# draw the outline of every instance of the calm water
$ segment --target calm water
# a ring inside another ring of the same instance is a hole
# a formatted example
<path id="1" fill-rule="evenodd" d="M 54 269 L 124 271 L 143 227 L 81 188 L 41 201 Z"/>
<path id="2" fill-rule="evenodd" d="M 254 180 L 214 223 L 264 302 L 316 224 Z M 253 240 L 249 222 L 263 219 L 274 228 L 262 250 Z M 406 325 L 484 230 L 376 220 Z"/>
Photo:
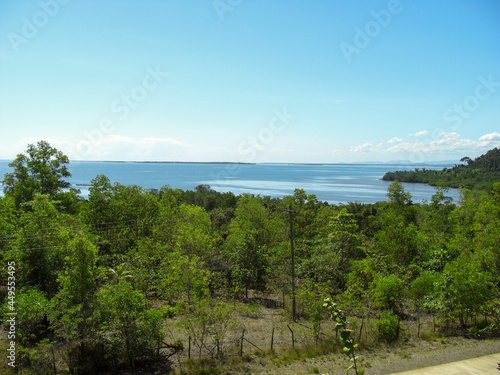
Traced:
<path id="1" fill-rule="evenodd" d="M 215 190 L 222 192 L 231 191 L 236 194 L 251 193 L 256 195 L 280 197 L 293 194 L 295 188 L 304 189 L 307 194 L 315 194 L 319 200 L 335 204 L 351 202 L 372 203 L 386 199 L 387 189 L 390 183 L 380 180 L 387 171 L 418 168 L 439 169 L 450 166 L 449 164 L 437 165 L 414 165 L 405 168 L 400 165 L 382 164 L 365 165 L 361 164 L 314 165 L 308 164 L 259 164 L 253 165 L 231 164 L 144 163 L 102 162 L 72 162 L 69 167 L 73 177 L 68 180 L 73 184 L 87 184 L 99 174 L 104 174 L 113 182 L 118 182 L 125 185 L 133 184 L 148 188 L 160 188 L 165 185 L 184 190 L 191 190 L 199 184 L 208 184 Z M 436 189 L 423 184 L 403 184 L 404 188 L 411 193 L 414 202 L 430 200 Z M 10 171 L 7 161 L 0 161 L 0 176 Z M 458 189 L 450 189 L 448 196 L 452 197 L 454 202 L 458 202 Z M 83 196 L 88 197 L 88 187 L 79 187 Z"/>

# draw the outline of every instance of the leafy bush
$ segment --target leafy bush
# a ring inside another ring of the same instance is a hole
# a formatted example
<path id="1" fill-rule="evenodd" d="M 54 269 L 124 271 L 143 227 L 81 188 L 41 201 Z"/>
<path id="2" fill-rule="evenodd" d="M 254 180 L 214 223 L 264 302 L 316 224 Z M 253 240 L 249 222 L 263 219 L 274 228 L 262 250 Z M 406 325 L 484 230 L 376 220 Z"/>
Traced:
<path id="1" fill-rule="evenodd" d="M 376 322 L 376 336 L 378 340 L 383 342 L 390 343 L 395 341 L 399 338 L 402 333 L 402 328 L 400 325 L 398 317 L 391 311 L 388 310 L 381 313 L 381 319 Z"/>
<path id="2" fill-rule="evenodd" d="M 375 282 L 376 283 L 374 297 L 376 306 L 385 309 L 391 309 L 392 311 L 396 311 L 399 309 L 402 302 L 404 290 L 404 286 L 402 281 L 396 274 L 392 274 L 388 276 L 380 276 L 376 277 Z"/>
<path id="3" fill-rule="evenodd" d="M 431 330 L 427 330 L 420 332 L 420 338 L 426 341 L 435 341 L 438 337 L 437 333 Z"/>
<path id="4" fill-rule="evenodd" d="M 47 337 L 49 330 L 49 323 L 47 317 L 51 311 L 51 306 L 44 293 L 34 288 L 23 288 L 16 296 L 16 310 L 17 314 L 16 321 L 16 332 L 17 340 L 23 345 L 32 345 Z M 4 323 L 11 317 L 5 313 L 11 312 L 8 308 L 7 302 L 1 307 Z"/>

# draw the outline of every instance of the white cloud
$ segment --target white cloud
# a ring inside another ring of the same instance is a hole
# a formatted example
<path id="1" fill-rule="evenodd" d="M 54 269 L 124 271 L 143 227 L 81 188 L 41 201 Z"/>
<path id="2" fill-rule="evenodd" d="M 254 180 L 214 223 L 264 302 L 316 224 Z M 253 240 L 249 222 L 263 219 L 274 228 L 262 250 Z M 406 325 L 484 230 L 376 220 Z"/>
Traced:
<path id="1" fill-rule="evenodd" d="M 486 134 L 480 137 L 479 140 L 480 141 L 485 141 L 500 140 L 500 133 L 496 132 L 494 132 L 492 133 Z"/>
<path id="2" fill-rule="evenodd" d="M 404 139 L 397 137 L 393 137 L 395 138 L 392 138 L 386 142 L 393 144 L 393 143 L 402 142 L 403 140 Z"/>
<path id="3" fill-rule="evenodd" d="M 438 134 L 446 139 L 451 140 L 456 140 L 462 137 L 461 136 L 461 135 L 455 132 L 448 133 L 446 132 L 442 132 Z"/>
<path id="4" fill-rule="evenodd" d="M 130 161 L 134 160 L 142 161 L 147 160 L 156 161 L 185 160 L 187 152 L 191 147 L 190 144 L 167 137 L 161 138 L 149 137 L 136 140 L 129 137 L 115 134 L 110 134 L 96 140 L 81 139 L 75 142 L 70 142 L 62 140 L 49 138 L 43 138 L 54 147 L 60 150 L 72 160 L 123 160 Z M 25 138 L 21 141 L 26 144 L 39 142 L 39 138 Z"/>
<path id="5" fill-rule="evenodd" d="M 413 134 L 408 134 L 413 137 L 417 137 L 424 136 L 429 134 L 429 132 L 425 130 L 421 131 L 420 131 Z"/>
<path id="6" fill-rule="evenodd" d="M 374 145 L 368 142 L 362 145 L 354 146 L 349 150 L 353 153 L 365 152 L 385 154 L 390 154 L 401 153 L 406 154 L 410 153 L 431 154 L 438 154 L 462 153 L 466 154 L 474 151 L 479 152 L 486 151 L 495 147 L 500 147 L 500 133 L 495 132 L 481 136 L 478 140 L 473 140 L 464 138 L 459 134 L 455 132 L 441 132 L 437 138 L 433 140 L 418 141 L 412 142 L 403 142 L 401 138 L 396 137 L 389 140 L 384 145 L 380 144 Z"/>
<path id="7" fill-rule="evenodd" d="M 374 146 L 371 143 L 367 142 L 362 145 L 354 146 L 353 145 L 350 149 L 351 152 L 356 152 L 354 153 L 361 152 L 371 152 L 375 150 Z"/>
<path id="8" fill-rule="evenodd" d="M 89 158 L 103 157 L 107 158 L 111 158 L 119 160 L 153 160 L 157 161 L 172 160 L 180 160 L 184 155 L 184 151 L 189 145 L 185 143 L 168 137 L 160 138 L 151 137 L 143 138 L 138 140 L 127 137 L 114 134 L 110 134 L 103 138 L 101 141 L 94 145 L 94 149 L 90 153 Z"/>

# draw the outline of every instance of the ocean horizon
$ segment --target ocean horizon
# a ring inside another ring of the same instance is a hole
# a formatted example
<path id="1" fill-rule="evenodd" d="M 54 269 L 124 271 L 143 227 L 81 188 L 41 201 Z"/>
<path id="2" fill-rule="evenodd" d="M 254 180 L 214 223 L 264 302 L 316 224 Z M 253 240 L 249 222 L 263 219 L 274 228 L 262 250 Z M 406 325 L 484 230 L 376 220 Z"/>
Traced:
<path id="1" fill-rule="evenodd" d="M 125 185 L 137 185 L 147 189 L 158 189 L 167 185 L 175 189 L 192 190 L 199 185 L 209 185 L 213 189 L 220 192 L 231 192 L 237 195 L 247 193 L 264 196 L 281 197 L 293 195 L 295 189 L 303 189 L 308 194 L 314 194 L 319 201 L 325 201 L 331 204 L 338 204 L 351 202 L 370 203 L 386 200 L 387 189 L 391 182 L 380 180 L 387 171 L 421 168 L 438 169 L 453 167 L 453 163 L 430 163 L 420 164 L 386 163 L 252 163 L 226 162 L 188 162 L 172 161 L 158 162 L 136 161 L 72 161 L 68 166 L 72 177 L 66 180 L 75 188 L 79 189 L 82 197 L 87 198 L 89 193 L 89 185 L 96 176 L 102 174 L 108 177 L 112 183 L 119 183 Z M 425 200 L 429 201 L 437 189 L 426 184 L 410 183 L 402 183 L 403 187 L 412 195 L 413 202 L 419 203 Z M 0 160 L 0 172 L 2 176 L 10 171 L 9 160 Z M 459 197 L 459 189 L 449 189 L 448 194 L 456 204 Z"/>

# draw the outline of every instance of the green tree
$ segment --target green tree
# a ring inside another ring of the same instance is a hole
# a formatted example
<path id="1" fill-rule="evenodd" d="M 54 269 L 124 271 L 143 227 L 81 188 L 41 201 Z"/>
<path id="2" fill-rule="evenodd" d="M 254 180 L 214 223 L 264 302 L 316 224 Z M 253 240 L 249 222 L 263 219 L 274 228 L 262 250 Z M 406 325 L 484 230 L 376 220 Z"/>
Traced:
<path id="1" fill-rule="evenodd" d="M 317 282 L 327 284 L 334 290 L 344 290 L 347 275 L 350 271 L 352 261 L 360 259 L 364 256 L 362 246 L 362 238 L 357 224 L 352 214 L 348 213 L 346 208 L 342 208 L 340 212 L 333 212 L 326 227 L 327 238 L 322 239 L 307 249 L 308 256 L 302 257 L 300 274 Z"/>
<path id="2" fill-rule="evenodd" d="M 82 234 L 78 234 L 75 238 L 70 241 L 68 245 L 69 249 L 66 259 L 67 266 L 63 275 L 60 276 L 58 280 L 61 286 L 58 294 L 55 299 L 62 315 L 60 319 L 61 325 L 58 330 L 64 338 L 78 342 L 78 348 L 75 360 L 79 367 L 84 367 L 88 361 L 86 349 L 86 340 L 93 337 L 96 331 L 96 327 L 94 314 L 96 299 L 97 288 L 96 279 L 96 271 L 97 249 L 92 243 L 88 237 Z"/>
<path id="3" fill-rule="evenodd" d="M 423 271 L 417 278 L 413 280 L 410 286 L 409 291 L 415 309 L 417 313 L 424 312 L 430 313 L 434 316 L 444 311 L 444 294 L 445 278 L 443 274 L 439 272 L 427 271 Z"/>
<path id="4" fill-rule="evenodd" d="M 447 309 L 448 316 L 457 316 L 462 326 L 465 327 L 469 318 L 477 316 L 483 309 L 486 304 L 493 299 L 494 291 L 494 287 L 492 275 L 487 272 L 482 271 L 480 265 L 476 262 L 472 261 L 468 256 L 463 256 L 446 266 L 444 272 L 447 276 L 449 280 L 447 287 Z"/>
<path id="5" fill-rule="evenodd" d="M 15 305 L 15 310 L 17 314 L 16 319 L 16 339 L 22 346 L 27 347 L 31 346 L 48 337 L 50 333 L 49 324 L 47 317 L 52 315 L 52 306 L 46 295 L 35 288 L 24 287 L 16 292 Z M 2 314 L 4 322 L 8 319 L 12 319 L 11 315 L 5 314 L 13 311 L 8 308 L 7 302 L 2 307 Z"/>
<path id="6" fill-rule="evenodd" d="M 140 358 L 147 358 L 151 361 L 158 360 L 158 349 L 165 336 L 162 326 L 163 324 L 163 311 L 155 309 L 146 309 L 144 298 L 140 292 L 133 289 L 132 285 L 126 280 L 122 280 L 117 284 L 108 286 L 101 290 L 98 295 L 99 313 L 102 326 L 107 328 L 110 334 L 110 338 L 119 352 L 122 359 L 125 359 L 125 364 L 130 368 L 136 368 L 136 361 Z"/>
<path id="7" fill-rule="evenodd" d="M 258 232 L 255 230 L 245 232 L 241 231 L 232 231 L 230 238 L 226 244 L 232 251 L 228 256 L 232 265 L 232 276 L 239 286 L 244 288 L 246 297 L 248 298 L 248 289 L 253 288 L 259 290 L 263 290 L 265 285 L 265 278 L 267 274 L 268 258 L 267 248 L 259 242 Z"/>
<path id="8" fill-rule="evenodd" d="M 391 184 L 388 188 L 387 196 L 390 203 L 396 206 L 402 206 L 411 202 L 411 194 L 405 191 L 402 185 L 397 180 Z"/>
<path id="9" fill-rule="evenodd" d="M 80 223 L 73 217 L 59 212 L 56 207 L 57 202 L 52 201 L 48 195 L 37 194 L 28 205 L 30 211 L 23 212 L 20 221 L 20 227 L 16 249 L 16 256 L 19 261 L 19 278 L 22 285 L 35 287 L 47 294 L 48 297 L 53 297 L 58 290 L 57 278 L 64 268 L 64 259 L 66 251 L 66 246 L 70 238 L 70 226 Z"/>
<path id="10" fill-rule="evenodd" d="M 71 176 L 67 166 L 70 163 L 68 157 L 45 141 L 39 141 L 36 145 L 30 144 L 25 154 L 18 154 L 16 158 L 9 166 L 15 170 L 11 173 L 5 174 L 3 181 L 5 194 L 14 198 L 17 205 L 33 200 L 35 193 L 55 195 L 62 192 L 62 189 L 70 187 L 70 183 L 63 179 Z"/>
<path id="11" fill-rule="evenodd" d="M 179 301 L 185 296 L 188 303 L 191 303 L 192 297 L 199 299 L 208 293 L 208 282 L 210 273 L 202 268 L 203 264 L 198 257 L 194 256 L 189 257 L 183 254 L 178 251 L 174 251 L 165 255 L 161 265 L 162 274 L 161 281 L 164 290 L 163 294 L 169 302 Z"/>
<path id="12" fill-rule="evenodd" d="M 101 264 L 109 268 L 126 261 L 126 255 L 129 250 L 136 247 L 140 239 L 146 238 L 153 235 L 153 230 L 159 210 L 158 197 L 135 185 L 125 186 L 118 183 L 112 185 L 107 177 L 103 175 L 99 175 L 92 181 L 92 185 L 89 189 L 89 199 L 84 215 L 86 223 L 91 227 L 93 233 L 100 236 Z"/>
<path id="13" fill-rule="evenodd" d="M 492 194 L 478 190 L 472 191 L 465 189 L 461 193 L 460 205 L 454 210 L 450 218 L 454 225 L 454 231 L 450 246 L 457 254 L 470 254 L 471 260 L 477 261 L 480 266 L 482 271 L 488 272 L 496 278 L 496 283 L 500 282 L 500 206 Z"/>
<path id="14" fill-rule="evenodd" d="M 381 229 L 375 235 L 375 251 L 383 257 L 386 264 L 387 268 L 394 272 L 404 271 L 410 265 L 417 254 L 417 239 L 418 227 L 412 222 L 408 223 L 405 219 L 405 215 L 400 213 L 396 210 L 391 209 L 380 215 L 381 225 Z"/>
<path id="15" fill-rule="evenodd" d="M 189 305 L 181 304 L 177 307 L 181 315 L 181 320 L 179 324 L 185 331 L 193 341 L 194 346 L 198 349 L 198 355 L 200 359 L 204 350 L 211 356 L 220 358 L 223 357 L 225 346 L 229 344 L 226 340 L 230 329 L 235 329 L 239 323 L 235 318 L 234 307 L 217 299 L 204 297 L 196 300 L 196 303 Z"/>
<path id="16" fill-rule="evenodd" d="M 353 214 L 348 213 L 346 208 L 342 208 L 340 212 L 334 214 L 327 226 L 328 230 L 327 252 L 323 254 L 323 258 L 333 257 L 330 263 L 329 277 L 331 281 L 331 286 L 337 289 L 344 289 L 346 276 L 350 272 L 350 268 L 352 261 L 361 259 L 365 255 L 362 246 L 362 237 Z M 313 256 L 312 260 L 320 267 L 328 267 L 326 263 L 322 265 L 320 260 Z"/>
<path id="17" fill-rule="evenodd" d="M 392 274 L 387 276 L 376 276 L 374 282 L 374 296 L 375 306 L 384 309 L 389 309 L 397 313 L 401 310 L 404 295 L 405 287 L 401 279 L 396 274 Z"/>
<path id="18" fill-rule="evenodd" d="M 460 162 L 464 162 L 468 165 L 469 165 L 473 162 L 471 158 L 469 157 L 462 157 L 460 160 Z"/>
<path id="19" fill-rule="evenodd" d="M 285 224 L 278 215 L 270 212 L 266 209 L 259 198 L 254 197 L 247 195 L 243 195 L 240 199 L 235 213 L 235 217 L 231 224 L 229 234 L 224 245 L 224 251 L 232 266 L 232 275 L 238 286 L 245 289 L 247 295 L 249 287 L 262 290 L 265 286 L 265 278 L 268 274 L 269 256 L 269 251 L 271 247 L 283 241 L 286 235 Z"/>
<path id="20" fill-rule="evenodd" d="M 133 276 L 129 270 L 127 270 L 127 265 L 126 263 L 122 263 L 114 268 L 110 268 L 109 267 L 108 272 L 111 277 L 111 284 L 118 284 L 121 280 L 126 279 L 130 281 L 133 277 Z"/>
<path id="21" fill-rule="evenodd" d="M 179 206 L 178 218 L 174 232 L 174 247 L 182 253 L 189 256 L 197 256 L 206 261 L 213 260 L 213 253 L 214 239 L 210 217 L 203 208 L 183 204 Z"/>

